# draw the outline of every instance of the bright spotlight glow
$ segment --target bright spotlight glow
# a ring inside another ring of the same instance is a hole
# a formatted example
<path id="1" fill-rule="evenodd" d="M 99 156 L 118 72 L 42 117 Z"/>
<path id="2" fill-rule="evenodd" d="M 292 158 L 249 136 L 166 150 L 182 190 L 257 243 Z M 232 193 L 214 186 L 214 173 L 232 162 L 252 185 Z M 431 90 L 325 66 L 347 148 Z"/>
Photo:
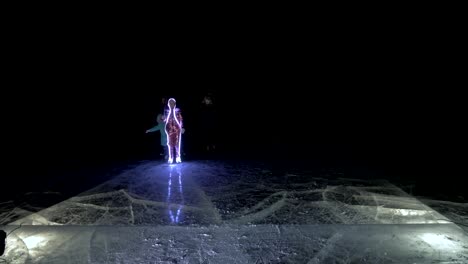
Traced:
<path id="1" fill-rule="evenodd" d="M 37 247 L 43 246 L 47 241 L 45 237 L 41 235 L 33 235 L 35 236 L 31 236 L 24 239 L 23 240 L 28 249 L 33 249 Z"/>
<path id="2" fill-rule="evenodd" d="M 441 234 L 429 233 L 425 233 L 421 235 L 420 234 L 420 238 L 435 249 L 442 250 L 452 250 L 455 252 L 459 246 L 455 242 L 445 235 Z"/>

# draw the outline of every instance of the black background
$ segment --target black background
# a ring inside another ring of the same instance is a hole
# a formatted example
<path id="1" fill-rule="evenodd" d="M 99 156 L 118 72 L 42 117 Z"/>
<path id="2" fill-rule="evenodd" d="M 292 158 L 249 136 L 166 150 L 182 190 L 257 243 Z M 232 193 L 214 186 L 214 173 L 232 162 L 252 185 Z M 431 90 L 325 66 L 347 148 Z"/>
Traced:
<path id="1" fill-rule="evenodd" d="M 173 96 L 184 113 L 186 128 L 185 140 L 188 153 L 197 158 L 197 135 L 203 128 L 197 125 L 197 108 L 204 93 L 209 90 L 215 93 L 221 119 L 220 123 L 221 153 L 241 156 L 249 148 L 249 157 L 268 158 L 294 157 L 360 164 L 381 170 L 383 177 L 406 177 L 437 191 L 439 187 L 447 191 L 461 188 L 466 145 L 464 134 L 463 97 L 450 89 L 456 86 L 453 78 L 459 71 L 445 60 L 451 50 L 437 47 L 446 54 L 432 52 L 436 44 L 428 45 L 422 36 L 403 32 L 396 34 L 381 28 L 372 35 L 342 26 L 340 31 L 299 32 L 252 29 L 248 32 L 216 31 L 203 32 L 191 27 L 178 34 L 164 30 L 149 31 L 101 25 L 90 30 L 70 25 L 60 28 L 30 25 L 14 33 L 17 37 L 8 39 L 2 94 L 4 171 L 2 187 L 45 179 L 56 170 L 66 171 L 97 164 L 152 158 L 152 151 L 159 141 L 157 133 L 148 136 L 144 131 L 155 124 L 161 96 Z"/>

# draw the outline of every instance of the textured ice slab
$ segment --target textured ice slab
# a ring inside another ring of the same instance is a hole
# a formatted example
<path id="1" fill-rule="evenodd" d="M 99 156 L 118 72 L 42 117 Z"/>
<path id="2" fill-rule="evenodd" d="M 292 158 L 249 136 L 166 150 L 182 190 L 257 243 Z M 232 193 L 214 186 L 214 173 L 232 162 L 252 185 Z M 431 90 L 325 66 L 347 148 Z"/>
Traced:
<path id="1" fill-rule="evenodd" d="M 340 172 L 313 173 L 305 171 L 277 171 L 261 164 L 214 162 L 187 162 L 175 165 L 168 165 L 155 162 L 144 162 L 81 194 L 46 208 L 28 211 L 31 206 L 18 206 L 8 202 L 1 203 L 0 228 L 8 233 L 18 226 L 23 225 L 8 236 L 6 250 L 2 258 L 9 263 L 251 263 L 468 263 L 468 239 L 466 233 L 438 212 L 447 213 L 459 222 L 466 222 L 467 205 L 424 200 L 424 204 L 385 180 L 348 179 Z"/>
<path id="2" fill-rule="evenodd" d="M 184 225 L 239 224 L 387 224 L 446 223 L 446 218 L 423 203 L 386 181 L 380 180 L 368 181 L 323 175 L 297 174 L 284 172 L 276 173 L 259 166 L 206 162 L 193 162 L 171 165 L 149 162 L 133 168 L 90 190 L 45 209 L 32 214 L 19 210 L 8 212 L 10 220 L 16 215 L 15 221 L 3 220 L 3 224 L 56 225 L 160 225 L 175 224 Z M 26 216 L 19 218 L 16 214 L 20 213 Z"/>
<path id="3" fill-rule="evenodd" d="M 468 237 L 454 224 L 414 224 L 411 225 L 233 225 L 200 227 L 178 226 L 23 226 L 8 237 L 4 258 L 12 263 L 46 263 L 50 264 L 85 263 L 260 263 L 438 263 L 468 263 Z M 6 226 L 10 230 L 15 226 Z"/>

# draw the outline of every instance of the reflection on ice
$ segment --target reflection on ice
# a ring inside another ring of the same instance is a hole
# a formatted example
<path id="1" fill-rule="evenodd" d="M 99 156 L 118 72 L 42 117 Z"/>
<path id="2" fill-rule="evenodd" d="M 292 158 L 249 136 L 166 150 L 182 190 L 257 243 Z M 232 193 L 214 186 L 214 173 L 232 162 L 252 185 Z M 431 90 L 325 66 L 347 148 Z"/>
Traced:
<path id="1" fill-rule="evenodd" d="M 51 237 L 49 234 L 47 238 L 45 234 L 37 234 L 39 235 L 34 235 L 27 237 L 23 239 L 22 240 L 28 250 L 28 253 L 30 257 L 35 258 L 39 256 L 41 251 L 46 247 L 48 242 Z"/>
<path id="2" fill-rule="evenodd" d="M 447 250 L 451 251 L 455 253 L 461 251 L 462 248 L 459 247 L 459 244 L 451 240 L 451 238 L 444 234 L 426 233 L 424 233 L 420 235 L 420 237 L 423 241 L 427 243 L 435 249 L 440 250 Z"/>
<path id="3" fill-rule="evenodd" d="M 171 223 L 179 223 L 179 219 L 181 211 L 183 205 L 184 197 L 182 183 L 182 173 L 180 167 L 176 165 L 176 175 L 173 180 L 173 172 L 175 166 L 171 165 L 169 171 L 168 182 L 167 199 L 169 215 Z M 178 183 L 178 186 L 173 187 L 172 182 Z M 173 188 L 177 192 L 171 196 Z M 175 203 L 177 204 L 175 209 L 173 208 Z"/>
<path id="4" fill-rule="evenodd" d="M 31 236 L 24 239 L 23 240 L 23 241 L 29 249 L 33 249 L 36 247 L 40 246 L 44 246 L 45 242 L 47 241 L 45 237 L 42 235 L 34 235 L 36 236 Z"/>
<path id="5" fill-rule="evenodd" d="M 279 173 L 259 167 L 203 162 L 189 162 L 171 165 L 149 162 L 128 170 L 108 181 L 86 192 L 55 205 L 14 221 L 1 218 L 2 223 L 44 225 L 52 224 L 65 225 L 165 225 L 169 224 L 192 225 L 229 224 L 399 224 L 448 223 L 445 217 L 428 206 L 386 181 L 379 180 L 371 181 L 331 177 L 325 178 L 320 175 Z M 7 216 L 13 218 L 14 214 L 11 210 Z"/>

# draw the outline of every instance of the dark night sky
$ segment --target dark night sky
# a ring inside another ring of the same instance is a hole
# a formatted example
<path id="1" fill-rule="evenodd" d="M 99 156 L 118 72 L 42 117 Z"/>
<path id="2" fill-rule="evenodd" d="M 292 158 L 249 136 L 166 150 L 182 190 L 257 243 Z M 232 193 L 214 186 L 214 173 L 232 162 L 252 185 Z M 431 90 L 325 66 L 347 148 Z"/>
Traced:
<path id="1" fill-rule="evenodd" d="M 369 93 L 349 87 L 347 91 L 322 86 L 314 83 L 304 84 L 305 90 L 289 89 L 283 84 L 274 86 L 269 80 L 264 86 L 257 86 L 250 89 L 237 89 L 233 87 L 219 90 L 218 102 L 220 106 L 222 134 L 228 152 L 249 147 L 268 149 L 278 149 L 285 146 L 292 151 L 301 151 L 307 156 L 314 157 L 324 151 L 332 158 L 346 158 L 360 160 L 398 169 L 404 167 L 416 172 L 427 163 L 454 156 L 447 152 L 458 134 L 457 123 L 450 120 L 454 117 L 447 116 L 447 109 L 441 111 L 436 107 L 428 108 L 438 101 L 422 103 L 427 93 L 419 92 L 412 94 L 391 88 Z M 154 116 L 159 108 L 158 101 L 162 94 L 174 95 L 178 100 L 178 106 L 184 109 L 187 132 L 203 129 L 196 125 L 196 107 L 200 100 L 203 88 L 194 88 L 190 91 L 165 92 L 166 85 L 151 84 L 152 89 L 120 86 L 121 90 L 77 87 L 54 91 L 46 87 L 32 91 L 17 91 L 14 108 L 5 110 L 8 121 L 6 142 L 13 154 L 14 159 L 43 163 L 53 159 L 60 160 L 75 159 L 86 160 L 102 160 L 144 156 L 151 140 L 158 140 L 158 136 L 148 136 L 142 132 L 154 124 Z M 268 98 L 258 92 L 252 93 L 254 88 L 279 89 L 268 93 Z M 248 130 L 258 132 L 258 139 L 253 142 Z M 187 133 L 187 138 L 195 142 L 196 138 Z M 448 131 L 453 131 L 450 137 Z"/>
<path id="2" fill-rule="evenodd" d="M 226 36 L 213 42 L 205 43 L 202 36 L 184 41 L 156 41 L 153 36 L 125 31 L 126 36 L 114 32 L 94 30 L 85 34 L 63 34 L 59 39 L 32 29 L 28 33 L 24 32 L 21 39 L 13 39 L 8 70 L 8 84 L 2 93 L 2 114 L 4 118 L 3 140 L 4 162 L 17 175 L 20 167 L 28 173 L 38 168 L 46 170 L 75 159 L 83 163 L 145 157 L 153 140 L 158 140 L 157 136 L 148 136 L 142 132 L 153 125 L 161 94 L 176 96 L 186 119 L 187 131 L 197 131 L 195 108 L 204 89 L 216 90 L 223 120 L 221 124 L 227 152 L 254 146 L 254 149 L 302 151 L 304 157 L 326 156 L 330 159 L 346 159 L 381 167 L 390 173 L 402 174 L 422 178 L 449 174 L 453 179 L 457 178 L 464 157 L 454 153 L 454 148 L 463 149 L 467 145 L 463 136 L 460 97 L 455 94 L 446 93 L 443 88 L 450 84 L 445 74 L 433 68 L 436 57 L 427 58 L 424 47 L 416 45 L 403 46 L 383 39 L 375 39 L 366 45 L 347 39 L 345 47 L 337 38 L 324 38 L 310 46 L 306 37 L 288 38 L 288 41 L 254 41 L 262 38 L 253 33 L 243 39 Z M 254 129 L 261 139 L 253 143 L 248 131 Z M 187 140 L 197 141 L 195 137 L 187 134 Z"/>

